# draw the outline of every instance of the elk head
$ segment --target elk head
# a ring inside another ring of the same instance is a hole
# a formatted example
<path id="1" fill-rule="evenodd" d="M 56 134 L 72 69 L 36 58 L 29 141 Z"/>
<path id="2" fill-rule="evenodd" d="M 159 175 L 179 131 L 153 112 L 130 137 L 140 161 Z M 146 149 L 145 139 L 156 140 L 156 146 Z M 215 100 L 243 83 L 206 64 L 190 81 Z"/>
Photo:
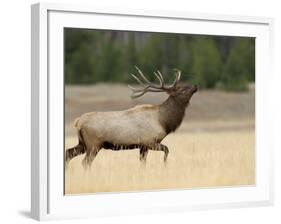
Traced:
<path id="1" fill-rule="evenodd" d="M 136 67 L 137 71 L 138 71 L 139 77 L 133 74 L 131 74 L 134 79 L 140 84 L 142 88 L 137 89 L 129 85 L 128 87 L 132 90 L 132 93 L 131 98 L 136 98 L 141 96 L 148 92 L 165 92 L 171 97 L 184 104 L 188 104 L 189 101 L 192 96 L 198 89 L 197 85 L 192 86 L 190 85 L 185 85 L 179 86 L 178 84 L 181 77 L 181 71 L 177 69 L 175 69 L 175 74 L 176 76 L 174 82 L 170 85 L 165 85 L 164 83 L 164 79 L 160 71 L 154 72 L 155 77 L 159 80 L 159 84 L 155 84 L 149 81 L 138 67 Z"/>

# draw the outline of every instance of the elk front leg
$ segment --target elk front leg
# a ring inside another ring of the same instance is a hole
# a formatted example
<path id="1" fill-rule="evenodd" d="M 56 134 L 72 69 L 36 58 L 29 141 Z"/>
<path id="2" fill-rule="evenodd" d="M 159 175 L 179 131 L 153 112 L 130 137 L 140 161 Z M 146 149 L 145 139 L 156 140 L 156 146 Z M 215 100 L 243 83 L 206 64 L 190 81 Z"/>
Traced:
<path id="1" fill-rule="evenodd" d="M 148 148 L 145 146 L 141 146 L 140 149 L 140 161 L 144 163 L 145 165 L 146 161 L 146 160 L 148 152 Z"/>
<path id="2" fill-rule="evenodd" d="M 159 144 L 156 144 L 152 147 L 149 149 L 156 151 L 163 151 L 164 153 L 164 162 L 166 165 L 168 154 L 169 154 L 169 150 L 168 147 L 162 144 L 158 143 Z"/>

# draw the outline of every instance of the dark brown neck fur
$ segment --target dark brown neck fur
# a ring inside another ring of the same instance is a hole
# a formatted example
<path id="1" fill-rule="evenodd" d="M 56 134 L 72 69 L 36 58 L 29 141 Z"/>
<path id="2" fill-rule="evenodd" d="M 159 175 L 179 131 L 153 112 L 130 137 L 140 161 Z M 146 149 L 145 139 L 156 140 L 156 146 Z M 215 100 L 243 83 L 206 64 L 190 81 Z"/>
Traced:
<path id="1" fill-rule="evenodd" d="M 180 125 L 182 121 L 185 114 L 185 110 L 188 105 L 189 102 L 185 102 L 176 97 L 172 96 L 168 96 L 170 97 L 160 105 L 159 114 L 159 121 L 162 126 L 166 132 L 168 134 L 175 131 Z"/>

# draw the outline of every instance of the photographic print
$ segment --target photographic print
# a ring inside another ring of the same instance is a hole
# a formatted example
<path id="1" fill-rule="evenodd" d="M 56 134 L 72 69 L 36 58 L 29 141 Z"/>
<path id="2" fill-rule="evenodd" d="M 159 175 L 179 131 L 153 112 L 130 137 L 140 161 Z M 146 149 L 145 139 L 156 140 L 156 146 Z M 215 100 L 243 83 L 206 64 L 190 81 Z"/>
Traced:
<path id="1" fill-rule="evenodd" d="M 64 191 L 66 195 L 117 192 L 187 189 L 196 188 L 227 187 L 255 185 L 255 37 L 218 36 L 169 33 L 64 28 L 64 158 L 65 170 Z"/>

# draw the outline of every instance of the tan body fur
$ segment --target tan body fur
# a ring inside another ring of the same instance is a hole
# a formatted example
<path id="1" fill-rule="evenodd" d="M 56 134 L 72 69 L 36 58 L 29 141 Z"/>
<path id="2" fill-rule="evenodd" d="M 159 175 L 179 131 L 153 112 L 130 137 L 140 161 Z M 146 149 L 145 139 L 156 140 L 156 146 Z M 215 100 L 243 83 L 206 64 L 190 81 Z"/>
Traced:
<path id="1" fill-rule="evenodd" d="M 147 105 L 140 105 L 130 109 L 122 111 L 102 112 L 95 112 L 87 113 L 78 118 L 76 122 L 76 126 L 78 130 L 82 130 L 85 142 L 88 147 L 92 147 L 95 146 L 100 147 L 103 142 L 109 142 L 113 144 L 122 145 L 142 144 L 147 145 L 151 145 L 156 142 L 160 142 L 166 135 L 166 134 L 159 122 L 159 106 Z"/>

